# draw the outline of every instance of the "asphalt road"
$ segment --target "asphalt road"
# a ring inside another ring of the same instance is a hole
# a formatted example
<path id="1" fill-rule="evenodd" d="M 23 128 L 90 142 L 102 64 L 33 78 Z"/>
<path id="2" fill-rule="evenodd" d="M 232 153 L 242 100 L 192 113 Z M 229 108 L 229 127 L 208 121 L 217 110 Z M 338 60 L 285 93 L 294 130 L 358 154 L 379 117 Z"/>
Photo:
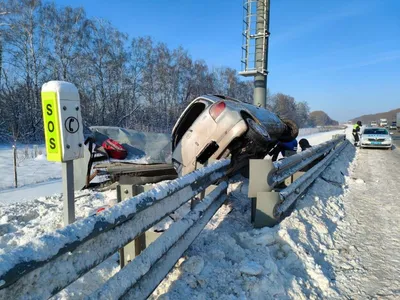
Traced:
<path id="1" fill-rule="evenodd" d="M 396 148 L 400 149 L 400 131 L 399 130 L 395 131 L 390 131 L 393 132 L 392 139 L 393 139 L 393 143 L 396 147 Z"/>

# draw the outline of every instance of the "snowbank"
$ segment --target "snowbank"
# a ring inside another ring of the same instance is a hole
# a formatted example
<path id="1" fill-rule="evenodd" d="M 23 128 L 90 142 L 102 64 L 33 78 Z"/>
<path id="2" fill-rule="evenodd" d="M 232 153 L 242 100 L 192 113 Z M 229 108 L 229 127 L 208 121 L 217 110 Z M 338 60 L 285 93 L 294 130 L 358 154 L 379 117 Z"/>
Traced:
<path id="1" fill-rule="evenodd" d="M 44 234 L 52 232 L 63 227 L 62 211 L 63 201 L 61 195 L 49 197 L 41 197 L 33 201 L 22 203 L 16 203 L 5 206 L 0 206 L 0 255 L 9 252 L 17 246 L 23 245 Z M 98 208 L 116 203 L 116 191 L 112 191 L 104 193 L 100 193 L 84 191 L 76 192 L 75 210 L 76 216 L 78 220 L 93 214 Z"/>
<path id="2" fill-rule="evenodd" d="M 332 237 L 338 224 L 345 214 L 342 200 L 350 163 L 354 157 L 355 151 L 353 147 L 347 146 L 340 157 L 336 159 L 312 186 L 304 197 L 297 203 L 297 207 L 289 217 L 273 228 L 252 229 L 249 223 L 250 213 L 250 204 L 246 196 L 241 192 L 246 190 L 242 182 L 232 183 L 229 203 L 221 208 L 203 232 L 153 294 L 151 299 L 268 299 L 276 298 L 283 299 L 292 298 L 301 299 L 339 297 L 335 289 L 335 279 L 331 267 L 325 258 L 334 248 Z M 194 260 L 199 266 L 193 268 Z"/>

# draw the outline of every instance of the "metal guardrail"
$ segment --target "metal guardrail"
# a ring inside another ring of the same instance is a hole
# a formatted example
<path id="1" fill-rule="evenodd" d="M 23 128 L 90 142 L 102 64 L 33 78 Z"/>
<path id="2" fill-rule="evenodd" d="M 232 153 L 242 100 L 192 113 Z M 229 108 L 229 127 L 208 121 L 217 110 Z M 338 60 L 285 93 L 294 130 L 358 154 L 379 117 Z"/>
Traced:
<path id="1" fill-rule="evenodd" d="M 286 158 L 284 160 L 278 161 L 273 163 L 273 168 L 270 172 L 267 177 L 267 181 L 270 186 L 274 187 L 285 180 L 287 178 L 306 167 L 319 158 L 329 152 L 340 142 L 344 141 L 346 135 L 340 135 L 333 139 L 328 141 L 312 147 L 304 151 Z"/>
<path id="2" fill-rule="evenodd" d="M 270 162 L 263 160 L 255 160 L 250 162 L 250 170 L 249 197 L 253 198 L 252 205 L 252 219 L 256 227 L 270 226 L 275 225 L 298 198 L 314 181 L 325 169 L 330 163 L 349 143 L 346 139 L 346 135 L 335 135 L 333 139 L 308 149 L 307 150 L 276 162 Z M 289 178 L 292 178 L 291 183 L 287 186 L 280 185 Z M 297 178 L 293 181 L 294 175 L 302 175 Z"/>
<path id="3" fill-rule="evenodd" d="M 343 142 L 344 143 L 339 144 L 337 143 L 332 146 L 327 148 L 330 152 L 325 156 L 323 160 L 314 166 L 286 188 L 278 193 L 281 201 L 276 208 L 274 216 L 278 218 L 297 200 L 298 196 L 302 194 L 315 180 L 326 168 L 334 158 L 338 156 L 347 144 Z M 335 142 L 338 142 L 344 139 L 340 139 Z"/>
<path id="4" fill-rule="evenodd" d="M 224 178 L 231 160 L 222 160 L 172 181 L 167 184 L 163 183 L 158 184 L 154 189 L 124 201 L 100 213 L 78 221 L 54 232 L 44 235 L 36 240 L 18 247 L 10 252 L 0 255 L 0 299 L 38 299 L 49 298 L 102 262 L 188 201 L 200 193 L 216 181 L 220 181 L 218 187 L 212 192 L 182 220 L 164 233 L 142 253 L 130 263 L 141 257 L 142 262 L 137 261 L 134 265 L 146 263 L 146 273 L 142 270 L 134 276 L 129 274 L 130 279 L 123 290 L 125 294 L 133 286 L 140 284 L 141 290 L 140 298 L 154 289 L 162 279 L 158 281 L 153 278 L 160 278 L 161 274 L 165 276 L 219 207 L 225 201 L 227 184 Z M 110 279 L 109 285 L 116 280 L 120 285 L 119 279 Z M 153 274 L 149 281 L 147 273 Z M 175 249 L 173 254 L 167 249 Z M 113 300 L 117 296 L 112 295 Z M 100 291 L 106 293 L 104 289 Z"/>
<path id="5" fill-rule="evenodd" d="M 128 299 L 145 299 L 163 279 L 188 247 L 193 241 L 226 199 L 227 182 L 221 182 L 216 189 L 215 189 L 206 197 L 189 213 L 183 218 L 172 225 L 169 229 L 157 239 L 136 258 L 128 264 L 119 272 L 96 291 L 91 294 L 87 299 L 118 299 L 127 294 L 129 295 Z M 143 266 L 146 266 L 147 273 L 143 276 Z M 119 289 L 112 289 L 113 286 Z"/>

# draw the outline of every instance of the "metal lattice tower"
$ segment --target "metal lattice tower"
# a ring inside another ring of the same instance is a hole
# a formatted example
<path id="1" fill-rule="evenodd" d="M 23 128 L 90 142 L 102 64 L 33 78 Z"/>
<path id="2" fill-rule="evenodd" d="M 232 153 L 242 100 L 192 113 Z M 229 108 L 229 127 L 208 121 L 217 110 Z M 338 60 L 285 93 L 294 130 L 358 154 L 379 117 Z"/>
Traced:
<path id="1" fill-rule="evenodd" d="M 243 23 L 243 28 L 242 61 L 242 71 L 238 73 L 243 76 L 255 76 L 254 104 L 265 107 L 266 101 L 265 97 L 266 83 L 266 79 L 268 72 L 268 49 L 269 27 L 269 22 L 270 0 L 244 0 L 243 5 L 244 10 Z"/>

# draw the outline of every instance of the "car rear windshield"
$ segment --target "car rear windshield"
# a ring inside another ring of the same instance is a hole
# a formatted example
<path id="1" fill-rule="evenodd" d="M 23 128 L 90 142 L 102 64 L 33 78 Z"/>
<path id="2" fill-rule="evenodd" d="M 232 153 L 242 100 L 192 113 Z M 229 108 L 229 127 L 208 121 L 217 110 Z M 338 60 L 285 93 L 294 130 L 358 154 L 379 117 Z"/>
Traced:
<path id="1" fill-rule="evenodd" d="M 369 128 L 371 129 L 366 129 L 364 130 L 364 134 L 378 134 L 387 135 L 388 133 L 389 132 L 385 129 L 377 128 Z"/>
<path id="2" fill-rule="evenodd" d="M 185 113 L 185 114 L 180 121 L 176 129 L 172 147 L 174 149 L 181 139 L 185 133 L 191 126 L 194 122 L 196 120 L 206 107 L 206 104 L 201 102 L 197 102 L 193 104 L 189 107 L 189 108 Z"/>

